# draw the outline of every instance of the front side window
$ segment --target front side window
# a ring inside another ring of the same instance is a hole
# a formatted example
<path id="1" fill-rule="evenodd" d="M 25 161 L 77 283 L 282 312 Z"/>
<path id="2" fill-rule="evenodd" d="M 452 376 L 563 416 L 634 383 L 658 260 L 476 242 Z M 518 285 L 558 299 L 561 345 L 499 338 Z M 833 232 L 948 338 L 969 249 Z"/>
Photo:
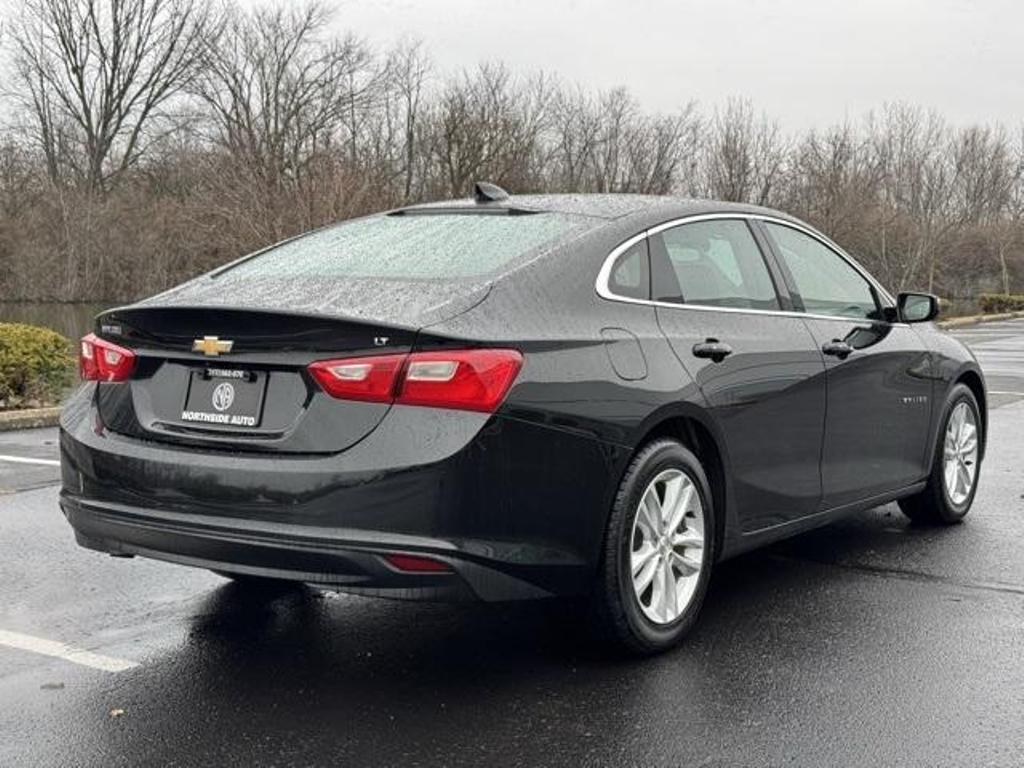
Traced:
<path id="1" fill-rule="evenodd" d="M 780 310 L 778 297 L 764 258 L 745 221 L 739 220 L 711 220 L 680 225 L 661 232 L 651 241 L 655 299 L 662 301 L 694 305 L 769 310 Z"/>
<path id="2" fill-rule="evenodd" d="M 844 258 L 818 240 L 800 231 L 788 226 L 765 222 L 766 227 L 772 237 L 802 299 L 806 312 L 821 315 L 873 319 L 880 316 L 875 292 L 869 282 Z"/>

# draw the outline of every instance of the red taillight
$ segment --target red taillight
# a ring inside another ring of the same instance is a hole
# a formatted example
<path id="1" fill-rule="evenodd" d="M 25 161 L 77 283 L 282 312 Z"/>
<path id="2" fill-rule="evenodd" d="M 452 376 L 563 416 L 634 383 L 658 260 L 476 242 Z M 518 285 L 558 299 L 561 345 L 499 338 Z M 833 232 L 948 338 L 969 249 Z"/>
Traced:
<path id="1" fill-rule="evenodd" d="M 487 412 L 492 412 L 501 404 L 522 365 L 522 355 L 514 349 L 475 349 L 450 351 L 416 352 L 406 356 L 394 355 L 342 359 L 316 362 L 309 366 L 310 372 L 328 394 L 338 398 Z"/>
<path id="2" fill-rule="evenodd" d="M 444 573 L 453 571 L 451 567 L 447 562 L 427 557 L 412 555 L 393 553 L 384 556 L 385 561 L 397 570 L 408 573 Z"/>
<path id="3" fill-rule="evenodd" d="M 394 395 L 396 379 L 406 355 L 387 355 L 386 356 L 366 357 L 313 362 L 308 369 L 327 394 L 340 399 L 357 400 L 376 402 L 392 402 Z"/>
<path id="4" fill-rule="evenodd" d="M 506 349 L 481 349 L 447 352 L 423 352 L 410 355 L 396 401 L 402 404 L 492 412 L 501 404 L 522 365 L 522 356 L 518 351 Z"/>
<path id="5" fill-rule="evenodd" d="M 90 380 L 112 382 L 128 380 L 135 366 L 136 357 L 133 351 L 99 338 L 93 334 L 89 334 L 81 339 L 79 365 L 80 375 L 83 380 Z"/>

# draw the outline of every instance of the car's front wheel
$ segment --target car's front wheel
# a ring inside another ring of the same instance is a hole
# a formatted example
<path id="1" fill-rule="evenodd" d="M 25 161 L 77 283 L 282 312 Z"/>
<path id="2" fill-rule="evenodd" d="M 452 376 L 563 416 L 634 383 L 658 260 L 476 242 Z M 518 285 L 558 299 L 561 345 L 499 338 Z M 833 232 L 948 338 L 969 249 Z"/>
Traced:
<path id="1" fill-rule="evenodd" d="M 695 455 L 676 440 L 658 439 L 645 446 L 633 459 L 622 480 L 610 516 L 595 598 L 596 612 L 603 629 L 620 644 L 633 652 L 647 654 L 663 651 L 677 643 L 695 623 L 708 586 L 714 553 L 714 510 L 706 473 Z"/>
<path id="2" fill-rule="evenodd" d="M 966 385 L 957 384 L 952 389 L 944 405 L 943 418 L 937 439 L 932 466 L 926 487 L 918 494 L 899 500 L 899 506 L 906 516 L 918 523 L 947 525 L 959 522 L 969 511 L 977 489 L 981 453 L 982 425 L 978 403 L 973 393 Z"/>

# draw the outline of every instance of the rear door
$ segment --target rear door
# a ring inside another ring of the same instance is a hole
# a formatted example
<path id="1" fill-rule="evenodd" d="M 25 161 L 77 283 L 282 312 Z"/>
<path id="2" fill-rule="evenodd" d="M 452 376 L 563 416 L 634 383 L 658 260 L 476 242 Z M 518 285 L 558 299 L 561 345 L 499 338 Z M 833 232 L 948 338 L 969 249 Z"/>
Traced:
<path id="1" fill-rule="evenodd" d="M 744 531 L 756 530 L 811 514 L 818 509 L 821 492 L 819 467 L 826 400 L 823 361 L 816 342 L 800 316 L 789 312 L 789 299 L 779 277 L 772 274 L 750 226 L 743 218 L 706 217 L 651 231 L 650 242 L 653 296 L 657 302 L 657 318 L 677 357 L 698 384 L 725 438 L 737 511 Z"/>
<path id="2" fill-rule="evenodd" d="M 794 301 L 807 312 L 807 324 L 824 356 L 827 373 L 828 406 L 822 459 L 823 507 L 832 508 L 907 486 L 924 477 L 932 398 L 931 360 L 915 331 L 909 325 L 885 321 L 879 290 L 847 259 L 823 241 L 802 230 L 781 223 L 765 221 L 761 224 L 775 252 Z"/>

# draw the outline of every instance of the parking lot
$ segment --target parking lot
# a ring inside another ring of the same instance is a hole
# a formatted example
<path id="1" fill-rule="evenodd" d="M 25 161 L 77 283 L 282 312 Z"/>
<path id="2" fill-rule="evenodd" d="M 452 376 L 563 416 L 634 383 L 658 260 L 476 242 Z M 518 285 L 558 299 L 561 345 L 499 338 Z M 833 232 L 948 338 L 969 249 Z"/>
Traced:
<path id="1" fill-rule="evenodd" d="M 56 429 L 0 433 L 0 766 L 227 765 L 701 765 L 1020 766 L 1024 762 L 1024 333 L 1024 320 L 976 325 L 955 332 L 976 350 L 991 393 L 989 446 L 975 507 L 964 525 L 941 530 L 912 527 L 892 504 L 724 564 L 715 575 L 703 617 L 687 643 L 674 652 L 646 661 L 613 659 L 588 640 L 585 616 L 561 604 L 445 605 L 400 603 L 322 594 L 301 588 L 257 593 L 203 571 L 138 559 L 118 560 L 77 547 L 58 507 Z"/>

